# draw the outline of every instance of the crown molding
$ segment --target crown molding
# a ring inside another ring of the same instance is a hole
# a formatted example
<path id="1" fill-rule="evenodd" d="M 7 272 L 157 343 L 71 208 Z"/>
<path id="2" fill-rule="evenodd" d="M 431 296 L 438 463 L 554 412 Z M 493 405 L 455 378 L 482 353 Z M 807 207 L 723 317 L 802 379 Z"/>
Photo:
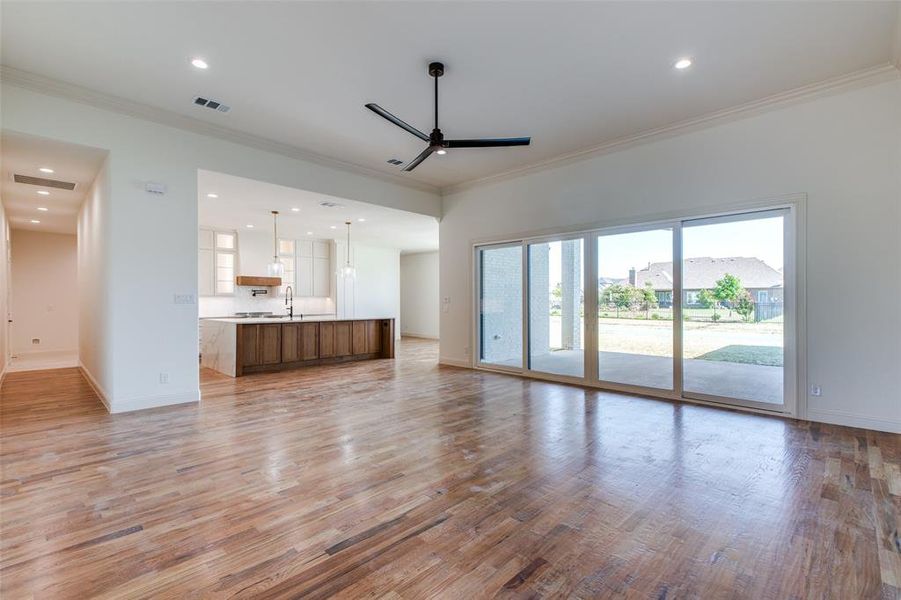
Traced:
<path id="1" fill-rule="evenodd" d="M 726 109 L 615 139 L 593 147 L 559 156 L 523 167 L 440 188 L 443 196 L 486 185 L 497 183 L 537 172 L 560 167 L 629 148 L 743 119 L 798 103 L 809 101 L 818 98 L 901 78 L 901 67 L 891 63 L 879 65 L 790 90 Z"/>
<path id="2" fill-rule="evenodd" d="M 0 68 L 0 82 L 110 111 L 265 151 L 372 178 L 421 191 L 440 193 L 439 187 L 319 154 L 300 147 L 275 141 L 264 137 L 209 123 L 205 121 L 98 91 L 11 67 L 2 64 Z"/>
<path id="3" fill-rule="evenodd" d="M 901 57 L 894 57 L 890 62 L 773 95 L 741 105 L 626 136 L 595 146 L 496 174 L 442 187 L 431 185 L 315 153 L 309 150 L 214 124 L 76 85 L 7 66 L 0 66 L 0 82 L 173 127 L 336 169 L 443 196 L 582 161 L 613 152 L 738 120 L 794 104 L 895 79 L 901 78 Z"/>

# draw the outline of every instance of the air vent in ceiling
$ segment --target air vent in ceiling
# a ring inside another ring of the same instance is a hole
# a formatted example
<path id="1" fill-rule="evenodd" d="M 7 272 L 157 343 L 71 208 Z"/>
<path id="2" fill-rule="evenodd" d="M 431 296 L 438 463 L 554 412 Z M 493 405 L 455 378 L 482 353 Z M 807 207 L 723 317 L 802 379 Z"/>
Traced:
<path id="1" fill-rule="evenodd" d="M 70 191 L 75 189 L 76 183 L 44 178 L 18 174 L 14 174 L 13 178 L 15 182 L 24 184 L 68 190 Z"/>
<path id="2" fill-rule="evenodd" d="M 230 107 L 221 103 L 221 102 L 203 97 L 195 96 L 193 100 L 193 103 L 198 106 L 202 106 L 211 109 L 224 113 L 229 113 Z"/>
<path id="3" fill-rule="evenodd" d="M 387 163 L 397 166 L 403 164 L 403 161 L 393 158 L 387 160 Z"/>
<path id="4" fill-rule="evenodd" d="M 340 204 L 335 202 L 328 201 L 324 201 L 320 203 L 320 206 L 327 208 L 343 208 L 343 205 Z"/>

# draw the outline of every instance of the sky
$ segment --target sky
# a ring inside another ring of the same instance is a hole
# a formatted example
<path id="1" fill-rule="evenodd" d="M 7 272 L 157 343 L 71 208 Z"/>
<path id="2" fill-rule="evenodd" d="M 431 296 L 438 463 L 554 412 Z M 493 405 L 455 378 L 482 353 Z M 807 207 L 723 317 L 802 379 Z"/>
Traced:
<path id="1" fill-rule="evenodd" d="M 683 225 L 683 258 L 710 257 L 757 257 L 776 270 L 783 268 L 783 216 L 725 223 L 691 226 Z M 599 240 L 599 276 L 626 279 L 631 266 L 639 269 L 646 267 L 649 262 L 668 262 L 672 260 L 672 233 L 670 229 L 664 229 L 603 236 Z M 549 250 L 550 272 L 549 282 L 551 290 L 561 279 L 560 242 L 551 242 Z"/>

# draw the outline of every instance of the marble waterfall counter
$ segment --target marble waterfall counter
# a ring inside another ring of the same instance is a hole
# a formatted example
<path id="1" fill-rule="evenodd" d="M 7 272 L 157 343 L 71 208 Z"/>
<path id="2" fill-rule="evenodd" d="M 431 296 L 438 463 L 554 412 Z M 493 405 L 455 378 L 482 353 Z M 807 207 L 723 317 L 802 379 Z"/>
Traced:
<path id="1" fill-rule="evenodd" d="M 255 372 L 270 372 L 321 364 L 382 358 L 395 358 L 394 319 L 351 319 L 286 317 L 234 318 L 201 318 L 201 365 L 232 377 L 236 377 Z"/>

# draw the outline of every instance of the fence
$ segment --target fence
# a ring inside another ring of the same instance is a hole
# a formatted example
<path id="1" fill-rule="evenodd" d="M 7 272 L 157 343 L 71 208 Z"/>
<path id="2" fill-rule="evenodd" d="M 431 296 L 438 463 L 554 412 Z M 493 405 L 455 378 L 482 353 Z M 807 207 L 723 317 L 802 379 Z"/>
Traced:
<path id="1" fill-rule="evenodd" d="M 769 303 L 754 303 L 754 321 L 757 322 L 766 321 L 782 317 L 784 306 L 782 303 Z"/>

